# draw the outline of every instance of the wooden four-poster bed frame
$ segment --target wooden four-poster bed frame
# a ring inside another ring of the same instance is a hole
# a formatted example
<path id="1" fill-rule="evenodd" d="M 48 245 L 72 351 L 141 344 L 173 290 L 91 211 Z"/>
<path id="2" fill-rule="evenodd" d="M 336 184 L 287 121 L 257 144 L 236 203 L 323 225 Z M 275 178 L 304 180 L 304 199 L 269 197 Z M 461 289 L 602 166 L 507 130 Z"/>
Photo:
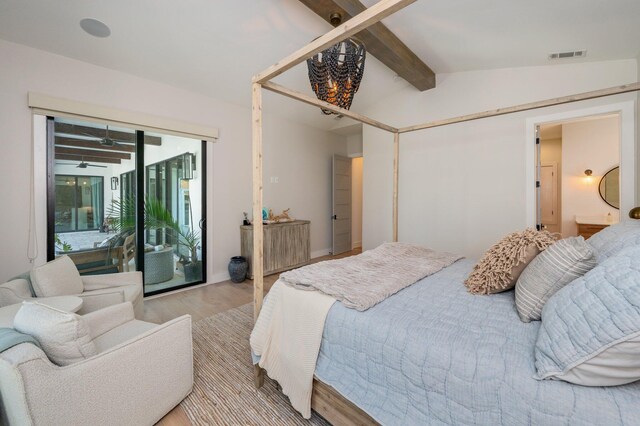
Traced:
<path id="1" fill-rule="evenodd" d="M 389 132 L 393 134 L 394 154 L 393 162 L 392 241 L 398 242 L 398 183 L 400 134 L 458 123 L 581 101 L 631 92 L 640 91 L 640 82 L 524 104 L 398 128 L 331 104 L 271 82 L 272 79 L 327 48 L 353 35 L 411 4 L 417 0 L 380 0 L 379 2 L 253 77 L 252 84 L 252 147 L 253 169 L 253 250 L 254 322 L 258 317 L 263 303 L 263 224 L 261 220 L 263 203 L 262 158 L 263 147 L 262 128 L 262 88 L 305 103 L 346 116 L 360 122 Z M 333 424 L 376 424 L 373 419 L 326 384 L 314 379 L 312 402 L 312 408 Z M 258 388 L 263 384 L 263 370 L 256 365 L 255 370 L 255 383 Z"/>

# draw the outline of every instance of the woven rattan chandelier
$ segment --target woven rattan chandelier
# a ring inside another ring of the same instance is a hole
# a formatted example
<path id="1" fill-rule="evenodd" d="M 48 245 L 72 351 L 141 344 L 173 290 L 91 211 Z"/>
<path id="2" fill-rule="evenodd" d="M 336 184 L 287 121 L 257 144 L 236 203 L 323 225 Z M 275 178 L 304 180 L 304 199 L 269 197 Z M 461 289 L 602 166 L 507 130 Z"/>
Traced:
<path id="1" fill-rule="evenodd" d="M 358 89 L 363 76 L 366 53 L 364 44 L 358 39 L 352 37 L 338 43 L 308 59 L 307 60 L 308 71 L 311 88 L 319 99 L 344 109 L 350 109 L 354 96 Z M 341 15 L 333 14 L 330 19 L 334 27 L 341 22 Z M 328 115 L 334 113 L 328 110 L 322 109 L 323 113 Z"/>

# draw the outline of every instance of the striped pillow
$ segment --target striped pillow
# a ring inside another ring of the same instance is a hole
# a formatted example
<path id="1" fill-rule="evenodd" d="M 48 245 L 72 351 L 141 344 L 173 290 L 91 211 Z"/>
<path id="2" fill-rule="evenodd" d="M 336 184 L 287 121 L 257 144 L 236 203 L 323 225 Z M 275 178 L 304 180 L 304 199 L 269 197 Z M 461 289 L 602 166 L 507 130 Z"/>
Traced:
<path id="1" fill-rule="evenodd" d="M 551 296 L 563 287 L 583 275 L 596 266 L 596 261 L 594 253 L 583 237 L 571 237 L 557 242 L 552 245 L 534 259 L 523 272 L 517 282 L 515 291 L 516 307 L 521 320 L 525 322 L 541 319 L 541 313 L 544 306 Z"/>

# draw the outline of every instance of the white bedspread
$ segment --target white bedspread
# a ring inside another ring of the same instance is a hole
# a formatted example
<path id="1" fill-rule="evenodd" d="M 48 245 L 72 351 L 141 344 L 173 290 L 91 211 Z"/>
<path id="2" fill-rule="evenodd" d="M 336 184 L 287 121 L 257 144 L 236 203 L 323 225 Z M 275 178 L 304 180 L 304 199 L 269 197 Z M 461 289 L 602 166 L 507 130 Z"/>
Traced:
<path id="1" fill-rule="evenodd" d="M 326 317 L 329 310 L 336 299 L 316 291 L 301 291 L 283 284 L 279 279 L 270 290 L 250 338 L 251 347 L 254 353 L 261 357 L 259 363 L 269 376 L 280 384 L 283 393 L 288 396 L 293 407 L 308 419 L 311 414 L 311 397 L 314 373 Z"/>

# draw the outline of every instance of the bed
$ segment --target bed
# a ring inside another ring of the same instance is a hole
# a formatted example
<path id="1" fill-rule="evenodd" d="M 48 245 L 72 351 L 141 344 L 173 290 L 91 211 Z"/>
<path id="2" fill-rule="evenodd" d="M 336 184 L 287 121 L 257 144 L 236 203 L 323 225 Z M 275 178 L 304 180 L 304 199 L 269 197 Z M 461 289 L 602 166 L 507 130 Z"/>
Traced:
<path id="1" fill-rule="evenodd" d="M 405 289 L 364 313 L 348 309 L 338 302 L 332 306 L 326 321 L 315 374 L 317 379 L 346 398 L 380 424 L 461 424 L 523 425 L 562 424 L 637 424 L 640 417 L 640 383 L 606 388 L 583 387 L 560 381 L 539 381 L 532 378 L 535 371 L 533 350 L 540 322 L 523 323 L 518 319 L 512 291 L 485 297 L 468 294 L 462 283 L 475 262 L 464 259 Z"/>
<path id="2" fill-rule="evenodd" d="M 530 425 L 549 424 L 594 425 L 636 425 L 639 421 L 640 381 L 618 386 L 598 387 L 577 385 L 560 380 L 536 380 L 535 350 L 540 347 L 541 328 L 550 328 L 553 323 L 550 319 L 525 323 L 519 319 L 513 290 L 486 296 L 471 295 L 463 283 L 475 264 L 473 260 L 461 259 L 389 297 L 364 312 L 348 308 L 341 302 L 329 306 L 323 328 L 319 329 L 320 342 L 314 372 L 314 382 L 311 407 L 334 424 L 430 425 L 435 424 Z M 577 281 L 593 281 L 598 288 L 605 286 L 599 275 L 623 276 L 626 267 L 636 272 L 622 279 L 626 284 L 613 291 L 627 301 L 626 288 L 634 294 L 627 300 L 633 314 L 631 325 L 636 335 L 640 318 L 640 261 L 640 221 L 614 226 L 589 240 L 598 265 Z M 615 329 L 623 327 L 624 317 L 609 323 L 596 314 L 598 306 L 588 302 L 582 314 L 568 313 L 565 319 L 579 322 L 579 327 L 602 328 L 607 336 L 613 336 L 607 324 L 613 323 Z M 576 291 L 568 285 L 557 293 L 570 296 L 557 298 L 576 304 Z M 608 311 L 626 311 L 609 298 L 604 298 Z M 547 317 L 553 317 L 552 307 L 561 306 L 549 299 Z M 278 296 L 270 295 L 267 305 L 273 306 Z M 293 293 L 312 293 L 283 286 Z M 591 287 L 585 286 L 588 293 L 599 292 Z M 583 314 L 593 317 L 594 321 L 583 319 Z M 303 315 L 311 315 L 311 311 L 303 309 Z M 293 341 L 291 334 L 283 341 Z M 286 322 L 296 317 L 285 316 Z"/>

